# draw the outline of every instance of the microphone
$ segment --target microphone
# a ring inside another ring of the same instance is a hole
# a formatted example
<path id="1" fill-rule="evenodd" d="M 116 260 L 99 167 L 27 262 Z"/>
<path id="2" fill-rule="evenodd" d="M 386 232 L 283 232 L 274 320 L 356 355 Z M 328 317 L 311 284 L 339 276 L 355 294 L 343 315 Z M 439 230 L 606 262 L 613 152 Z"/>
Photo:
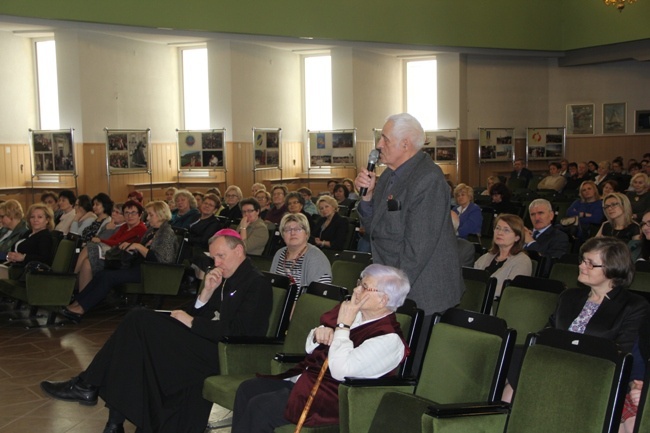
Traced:
<path id="1" fill-rule="evenodd" d="M 368 159 L 367 170 L 372 173 L 375 169 L 375 167 L 380 155 L 380 151 L 377 149 L 373 149 L 370 153 Z M 368 188 L 364 187 L 361 187 L 359 193 L 361 197 L 365 196 L 367 193 Z"/>

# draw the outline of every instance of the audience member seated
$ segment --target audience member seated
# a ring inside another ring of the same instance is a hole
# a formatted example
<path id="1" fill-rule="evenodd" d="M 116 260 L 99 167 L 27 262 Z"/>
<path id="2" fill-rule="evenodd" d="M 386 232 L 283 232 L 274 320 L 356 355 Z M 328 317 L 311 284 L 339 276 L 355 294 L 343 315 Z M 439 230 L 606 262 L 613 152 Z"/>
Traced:
<path id="1" fill-rule="evenodd" d="M 554 214 L 552 207 L 549 201 L 544 199 L 536 199 L 531 202 L 529 206 L 529 213 L 531 221 L 533 225 L 533 230 L 525 229 L 524 234 L 525 249 L 528 251 L 536 251 L 541 255 L 556 259 L 570 252 L 570 246 L 567 234 L 552 225 Z M 546 269 L 543 272 L 550 270 Z"/>
<path id="2" fill-rule="evenodd" d="M 618 182 L 614 180 L 608 180 L 602 183 L 602 190 L 601 197 L 603 197 L 612 193 L 617 192 L 621 192 L 619 186 Z"/>
<path id="3" fill-rule="evenodd" d="M 57 399 L 95 406 L 100 395 L 109 410 L 109 417 L 104 433 L 123 433 L 125 418 L 132 422 L 140 432 L 202 432 L 207 424 L 212 404 L 201 397 L 204 378 L 219 374 L 218 343 L 224 336 L 264 336 L 267 330 L 272 303 L 272 286 L 246 257 L 245 248 L 235 232 L 228 229 L 218 233 L 210 241 L 210 251 L 215 267 L 208 275 L 203 289 L 195 301 L 184 310 L 174 310 L 168 315 L 145 309 L 134 309 L 122 320 L 113 334 L 95 356 L 85 371 L 67 382 L 41 382 L 41 388 L 49 396 Z"/>
<path id="4" fill-rule="evenodd" d="M 171 212 L 171 216 L 170 225 L 175 228 L 188 229 L 193 222 L 199 217 L 200 213 L 197 207 L 197 203 L 195 197 L 187 190 L 178 190 L 174 196 L 175 210 Z"/>
<path id="5" fill-rule="evenodd" d="M 615 237 L 627 243 L 633 240 L 640 240 L 640 229 L 639 224 L 633 221 L 631 204 L 627 196 L 620 193 L 611 193 L 603 198 L 603 207 L 605 215 L 607 219 L 602 225 L 596 236 L 601 237 L 606 236 Z"/>
<path id="6" fill-rule="evenodd" d="M 604 160 L 599 162 L 597 169 L 597 174 L 594 178 L 594 181 L 599 188 L 602 196 L 603 191 L 602 190 L 604 182 L 611 180 L 617 180 L 615 176 L 611 172 L 611 164 L 608 160 Z"/>
<path id="7" fill-rule="evenodd" d="M 193 192 L 192 194 L 196 201 L 197 205 L 197 209 L 199 209 L 200 210 L 203 199 L 205 195 L 204 193 L 200 192 Z"/>
<path id="8" fill-rule="evenodd" d="M 174 187 L 170 187 L 165 190 L 165 200 L 164 200 L 168 205 L 171 211 L 173 212 L 176 208 L 175 200 L 174 199 L 175 195 L 178 190 L 178 189 Z M 142 201 L 138 201 L 142 204 L 143 204 Z"/>
<path id="9" fill-rule="evenodd" d="M 352 179 L 348 178 L 344 178 L 341 182 L 348 190 L 349 194 L 348 198 L 352 200 L 359 200 L 360 197 Z"/>
<path id="10" fill-rule="evenodd" d="M 76 215 L 74 205 L 76 201 L 76 196 L 71 190 L 64 190 L 59 193 L 58 201 L 57 202 L 59 211 L 61 211 L 61 215 L 54 229 L 55 230 L 67 235 L 69 231 L 75 216 Z"/>
<path id="11" fill-rule="evenodd" d="M 304 214 L 292 214 L 288 213 L 282 218 L 279 228 L 286 246 L 277 251 L 273 259 L 270 272 L 285 275 L 300 288 L 305 290 L 311 282 L 315 281 L 327 283 L 331 283 L 332 272 L 330 263 L 326 256 L 316 247 L 307 243 L 310 236 L 309 224 Z"/>
<path id="12" fill-rule="evenodd" d="M 629 250 L 625 244 L 617 239 L 606 237 L 589 239 L 581 248 L 578 281 L 588 287 L 582 288 L 570 288 L 560 294 L 555 312 L 549 318 L 548 327 L 605 338 L 616 342 L 623 353 L 630 353 L 637 338 L 640 326 L 648 317 L 650 307 L 645 299 L 627 290 L 634 277 L 635 270 Z M 521 357 L 513 357 L 513 366 L 517 372 L 520 367 Z M 512 389 L 508 387 L 504 392 L 504 401 L 510 401 Z M 517 377 L 511 373 L 510 377 Z"/>
<path id="13" fill-rule="evenodd" d="M 237 221 L 242 218 L 241 208 L 239 204 L 243 197 L 241 189 L 238 186 L 232 185 L 226 189 L 225 194 L 225 205 L 223 210 L 218 214 L 221 216 L 225 216 L 231 220 L 235 220 Z"/>
<path id="14" fill-rule="evenodd" d="M 490 190 L 492 186 L 498 183 L 500 183 L 500 179 L 496 176 L 490 176 L 487 178 L 486 189 L 480 193 L 482 194 L 480 195 L 489 196 L 490 194 Z"/>
<path id="15" fill-rule="evenodd" d="M 69 232 L 70 233 L 78 235 L 82 235 L 83 231 L 97 219 L 97 215 L 93 211 L 93 203 L 88 195 L 83 194 L 77 197 L 74 207 L 75 213 Z"/>
<path id="16" fill-rule="evenodd" d="M 537 189 L 540 190 L 553 190 L 559 192 L 561 192 L 566 184 L 567 180 L 565 177 L 560 174 L 560 169 L 561 167 L 559 163 L 552 162 L 548 165 L 549 171 L 549 175 L 542 179 L 538 184 Z"/>
<path id="17" fill-rule="evenodd" d="M 337 388 L 345 377 L 372 378 L 391 376 L 398 365 L 409 353 L 394 312 L 404 301 L 410 289 L 408 278 L 402 271 L 386 266 L 374 264 L 364 270 L 350 300 L 344 302 L 321 316 L 321 326 L 312 330 L 307 337 L 305 347 L 308 354 L 303 361 L 283 374 L 252 379 L 241 384 L 236 395 L 233 416 L 232 433 L 272 433 L 276 427 L 291 423 L 297 424 L 303 410 L 326 359 L 328 365 L 305 421 L 304 426 L 314 427 L 339 423 Z"/>
<path id="18" fill-rule="evenodd" d="M 650 193 L 649 189 L 650 185 L 649 178 L 645 173 L 638 173 L 632 177 L 630 185 L 633 190 L 627 193 L 627 195 L 631 203 L 632 209 L 632 216 L 635 221 L 640 221 L 642 216 L 645 211 L 650 210 Z"/>
<path id="19" fill-rule="evenodd" d="M 265 216 L 265 220 L 271 222 L 275 224 L 279 224 L 281 220 L 284 215 L 288 211 L 285 204 L 285 198 L 288 193 L 287 187 L 283 185 L 278 185 L 273 187 L 271 194 L 272 205 Z"/>
<path id="20" fill-rule="evenodd" d="M 103 193 L 98 193 L 92 200 L 92 211 L 94 218 L 90 224 L 89 224 L 79 233 L 81 242 L 84 245 L 94 237 L 98 235 L 106 225 L 110 223 L 112 219 L 111 216 L 113 208 L 113 202 L 107 194 Z M 75 233 L 75 222 L 73 222 L 71 232 Z M 80 200 L 84 196 L 79 196 Z"/>
<path id="21" fill-rule="evenodd" d="M 459 262 L 461 267 L 473 267 L 475 259 L 475 253 L 476 249 L 473 243 L 459 237 L 456 237 L 458 249 Z M 457 214 L 453 210 L 449 212 L 451 213 L 451 217 L 454 233 L 456 233 L 460 222 Z"/>
<path id="22" fill-rule="evenodd" d="M 597 169 L 598 171 L 598 164 L 594 161 L 588 161 L 587 164 L 590 174 L 594 177 L 598 174 Z"/>
<path id="23" fill-rule="evenodd" d="M 262 183 L 254 183 L 251 187 L 251 197 L 255 197 L 256 193 L 260 191 L 266 191 L 266 186 Z"/>
<path id="24" fill-rule="evenodd" d="M 347 219 L 338 214 L 338 202 L 332 196 L 323 196 L 318 199 L 317 204 L 321 216 L 314 225 L 316 229 L 312 234 L 312 242 L 317 246 L 324 249 L 329 249 L 341 251 L 347 248 L 345 244 L 350 226 Z"/>
<path id="25" fill-rule="evenodd" d="M 600 225 L 604 218 L 602 203 L 597 187 L 593 181 L 584 181 L 580 188 L 580 198 L 572 203 L 567 210 L 566 215 L 567 218 L 562 220 L 562 225 L 568 227 L 575 227 L 575 233 L 570 233 L 576 236 L 581 242 L 592 236 L 591 229 L 596 224 Z"/>
<path id="26" fill-rule="evenodd" d="M 141 216 L 143 209 L 139 202 L 131 200 L 126 202 L 123 207 L 123 215 L 125 222 L 107 239 L 96 237 L 92 238 L 80 252 L 75 268 L 75 273 L 79 274 L 78 287 L 81 292 L 91 280 L 95 274 L 104 269 L 104 253 L 112 247 L 126 243 L 139 242 L 147 229 L 145 225 L 141 220 Z M 113 213 L 114 217 L 118 216 Z"/>
<path id="27" fill-rule="evenodd" d="M 269 210 L 271 201 L 271 197 L 270 193 L 264 190 L 265 191 L 259 191 L 255 194 L 254 198 L 257 200 L 260 205 L 260 218 L 264 221 Z"/>
<path id="28" fill-rule="evenodd" d="M 101 227 L 94 237 L 99 238 L 97 239 L 102 240 L 109 239 L 125 222 L 125 218 L 123 212 L 124 203 L 116 203 L 112 205 L 111 217 L 109 222 Z"/>
<path id="29" fill-rule="evenodd" d="M 611 166 L 611 174 L 613 178 L 617 180 L 622 191 L 626 191 L 630 184 L 630 180 L 631 176 L 630 176 L 625 172 L 624 167 L 623 159 L 619 157 L 612 161 Z"/>
<path id="30" fill-rule="evenodd" d="M 301 187 L 296 191 L 304 198 L 305 202 L 303 209 L 306 213 L 312 216 L 318 214 L 318 210 L 315 204 L 312 200 L 312 193 L 311 189 L 305 187 Z"/>
<path id="31" fill-rule="evenodd" d="M 567 180 L 567 181 L 573 176 L 577 176 L 577 163 L 575 162 L 571 162 L 567 164 L 567 166 L 566 171 L 561 172 L 561 173 Z"/>
<path id="32" fill-rule="evenodd" d="M 504 213 L 508 213 L 518 215 L 520 210 L 519 207 L 511 203 L 511 192 L 507 185 L 499 182 L 493 185 L 490 189 L 491 202 L 490 206 L 494 211 L 494 213 L 498 215 Z"/>
<path id="33" fill-rule="evenodd" d="M 27 225 L 29 230 L 24 232 L 20 239 L 16 241 L 11 250 L 6 254 L 7 265 L 0 265 L 0 279 L 4 279 L 8 278 L 8 266 L 14 267 L 23 267 L 30 262 L 40 262 L 50 266 L 53 258 L 53 239 L 51 233 L 54 227 L 54 217 L 50 208 L 46 205 L 41 203 L 31 205 L 27 213 Z"/>
<path id="34" fill-rule="evenodd" d="M 533 173 L 527 168 L 526 168 L 524 159 L 518 157 L 513 164 L 514 169 L 510 175 L 510 179 L 524 179 L 525 183 L 524 187 L 527 188 L 529 183 L 533 176 Z"/>
<path id="35" fill-rule="evenodd" d="M 162 263 L 172 263 L 176 261 L 179 245 L 176 236 L 169 222 L 171 218 L 171 213 L 165 201 L 154 201 L 147 204 L 145 208 L 148 215 L 149 228 L 142 238 L 141 243 L 131 243 L 125 242 L 119 245 L 121 249 L 140 255 L 143 261 Z M 104 299 L 112 288 L 125 283 L 139 283 L 141 279 L 141 270 L 139 263 L 127 269 L 112 270 L 106 269 L 98 272 L 86 286 L 80 290 L 74 301 L 68 307 L 61 310 L 63 316 L 74 322 L 79 322 L 84 314 Z"/>
<path id="36" fill-rule="evenodd" d="M 54 216 L 54 221 L 55 227 L 59 222 L 62 212 L 58 208 L 58 195 L 53 191 L 46 191 L 41 194 L 40 198 L 40 202 L 47 205 L 52 211 Z"/>
<path id="37" fill-rule="evenodd" d="M 29 229 L 27 223 L 24 219 L 23 209 L 19 202 L 13 199 L 11 199 L 0 204 L 0 223 L 3 228 L 3 232 L 0 238 L 0 262 L 6 261 L 7 253 L 11 251 L 15 244 Z"/>
<path id="38" fill-rule="evenodd" d="M 634 433 L 634 427 L 638 410 L 641 394 L 644 384 L 647 363 L 650 358 L 650 320 L 646 319 L 641 325 L 639 329 L 639 335 L 632 351 L 633 360 L 628 391 L 623 408 L 619 433 Z"/>
<path id="39" fill-rule="evenodd" d="M 486 270 L 491 276 L 497 278 L 497 286 L 495 296 L 499 296 L 505 280 L 512 279 L 518 275 L 532 276 L 532 263 L 524 250 L 524 236 L 525 228 L 522 220 L 519 216 L 508 214 L 500 214 L 495 221 L 493 240 L 491 249 L 485 254 L 480 257 L 474 264 L 474 268 Z"/>
<path id="40" fill-rule="evenodd" d="M 191 249 L 196 250 L 196 254 L 204 258 L 209 262 L 209 258 L 202 253 L 208 250 L 208 241 L 216 232 L 223 228 L 220 220 L 215 216 L 215 212 L 220 202 L 219 198 L 213 194 L 205 194 L 199 209 L 200 214 L 194 221 L 190 223 L 188 231 L 188 242 Z"/>
<path id="41" fill-rule="evenodd" d="M 559 173 L 563 177 L 567 178 L 570 176 L 569 169 L 569 162 L 567 159 L 563 158 L 559 161 L 560 166 Z"/>
<path id="42" fill-rule="evenodd" d="M 255 255 L 262 255 L 269 238 L 269 231 L 265 222 L 260 217 L 260 206 L 258 202 L 252 198 L 242 200 L 240 204 L 243 216 L 237 230 L 240 235 L 248 254 Z"/>
<path id="43" fill-rule="evenodd" d="M 285 200 L 285 205 L 289 213 L 295 214 L 300 213 L 304 215 L 307 219 L 310 225 L 310 230 L 312 233 L 315 232 L 315 227 L 314 222 L 312 216 L 304 211 L 304 207 L 306 202 L 302 195 L 297 192 L 291 192 L 286 195 Z"/>
<path id="44" fill-rule="evenodd" d="M 578 162 L 577 165 L 577 170 L 576 174 L 572 175 L 567 179 L 567 183 L 565 186 L 565 190 L 568 191 L 578 190 L 584 181 L 593 180 L 593 177 L 588 168 L 586 162 Z"/>
<path id="45" fill-rule="evenodd" d="M 350 191 L 346 186 L 342 184 L 337 184 L 334 189 L 334 197 L 337 201 L 340 206 L 346 206 L 348 209 L 347 215 L 349 215 L 349 211 L 355 206 L 356 201 L 350 198 L 349 199 Z"/>
<path id="46" fill-rule="evenodd" d="M 466 240 L 469 234 L 480 234 L 482 226 L 483 219 L 480 207 L 473 202 L 473 188 L 461 182 L 454 190 L 454 195 L 457 205 L 453 209 L 454 212 L 459 215 L 459 226 L 457 232 L 457 236 Z"/>

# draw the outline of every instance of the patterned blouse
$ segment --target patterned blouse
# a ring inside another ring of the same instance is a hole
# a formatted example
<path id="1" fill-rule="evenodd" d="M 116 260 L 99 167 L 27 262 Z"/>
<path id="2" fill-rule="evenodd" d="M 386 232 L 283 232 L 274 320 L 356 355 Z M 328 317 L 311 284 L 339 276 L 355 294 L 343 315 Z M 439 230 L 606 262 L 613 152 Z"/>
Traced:
<path id="1" fill-rule="evenodd" d="M 569 331 L 582 334 L 585 332 L 586 327 L 593 316 L 599 308 L 600 304 L 587 300 L 582 310 L 578 316 L 574 320 L 569 328 Z"/>

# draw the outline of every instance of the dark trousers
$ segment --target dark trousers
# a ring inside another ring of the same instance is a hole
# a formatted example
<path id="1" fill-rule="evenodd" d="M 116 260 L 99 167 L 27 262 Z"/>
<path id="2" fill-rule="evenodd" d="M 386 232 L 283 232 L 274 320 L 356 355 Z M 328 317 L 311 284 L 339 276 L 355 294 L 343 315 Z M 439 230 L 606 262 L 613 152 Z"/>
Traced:
<path id="1" fill-rule="evenodd" d="M 273 433 L 275 428 L 290 423 L 283 416 L 288 400 L 290 392 L 294 384 L 289 381 L 267 378 L 255 378 L 243 382 L 237 390 L 233 414 L 232 433 Z"/>
<path id="2" fill-rule="evenodd" d="M 141 280 L 141 270 L 139 264 L 131 268 L 122 270 L 104 270 L 97 273 L 83 291 L 82 291 L 74 298 L 86 312 L 104 300 L 112 288 L 125 283 L 139 283 Z"/>

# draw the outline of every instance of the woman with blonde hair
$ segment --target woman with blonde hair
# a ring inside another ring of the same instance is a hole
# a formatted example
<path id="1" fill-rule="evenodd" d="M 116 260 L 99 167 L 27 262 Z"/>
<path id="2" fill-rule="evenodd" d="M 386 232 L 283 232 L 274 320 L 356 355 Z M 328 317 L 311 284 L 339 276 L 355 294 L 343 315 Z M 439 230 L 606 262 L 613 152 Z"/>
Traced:
<path id="1" fill-rule="evenodd" d="M 487 186 L 485 190 L 481 192 L 481 195 L 487 196 L 491 195 L 490 188 L 495 184 L 500 183 L 500 179 L 496 176 L 489 176 L 487 179 Z"/>
<path id="2" fill-rule="evenodd" d="M 452 208 L 453 212 L 458 215 L 459 223 L 457 232 L 457 236 L 466 240 L 469 234 L 480 234 L 483 220 L 482 213 L 480 207 L 473 202 L 473 189 L 462 182 L 454 188 L 454 195 L 457 205 Z"/>
<path id="3" fill-rule="evenodd" d="M 607 219 L 602 225 L 595 237 L 609 236 L 610 237 L 615 237 L 627 243 L 633 240 L 640 240 L 640 226 L 632 218 L 632 209 L 630 201 L 627 196 L 621 193 L 610 193 L 603 200 L 603 207 L 605 215 Z"/>
<path id="4" fill-rule="evenodd" d="M 169 223 L 175 228 L 183 228 L 188 229 L 192 223 L 193 223 L 200 217 L 200 213 L 197 207 L 197 201 L 193 194 L 187 190 L 178 190 L 174 195 L 174 201 L 176 208 L 172 213 L 172 217 Z"/>
<path id="5" fill-rule="evenodd" d="M 577 227 L 577 236 L 583 241 L 590 237 L 590 230 L 591 224 L 600 224 L 603 220 L 604 216 L 601 200 L 597 185 L 591 180 L 582 182 L 579 191 L 580 198 L 572 203 L 567 210 L 565 217 L 577 219 L 577 224 L 568 220 L 563 219 L 562 224 L 569 225 Z"/>
<path id="6" fill-rule="evenodd" d="M 149 228 L 143 237 L 140 243 L 135 242 L 131 243 L 125 242 L 119 245 L 120 249 L 137 254 L 144 260 L 152 262 L 165 263 L 173 263 L 176 259 L 179 245 L 175 234 L 169 222 L 171 218 L 171 212 L 166 202 L 162 201 L 152 201 L 145 206 L 148 217 Z M 60 312 L 63 316 L 77 324 L 86 312 L 103 300 L 112 288 L 125 283 L 139 283 L 141 279 L 141 270 L 139 264 L 126 269 L 110 270 L 106 269 L 97 273 L 83 290 L 76 296 L 74 301 L 66 308 L 62 308 Z"/>
<path id="7" fill-rule="evenodd" d="M 632 209 L 632 217 L 639 223 L 645 211 L 650 210 L 650 182 L 647 174 L 639 172 L 632 177 L 630 183 L 631 191 L 627 192 L 627 195 L 631 203 Z"/>
<path id="8" fill-rule="evenodd" d="M 497 286 L 495 296 L 499 296 L 501 292 L 504 281 L 508 279 L 512 279 L 518 275 L 530 276 L 532 273 L 532 263 L 528 256 L 524 250 L 525 229 L 523 221 L 519 216 L 510 214 L 501 214 L 496 218 L 494 229 L 493 241 L 491 249 L 474 263 L 474 268 L 486 270 L 493 277 L 497 278 Z"/>
<path id="9" fill-rule="evenodd" d="M 349 227 L 348 221 L 338 213 L 338 204 L 337 200 L 330 196 L 323 196 L 318 199 L 317 204 L 321 218 L 316 222 L 315 226 L 318 232 L 313 234 L 312 239 L 313 243 L 318 247 L 341 251 L 345 249 L 345 242 L 347 238 Z"/>
<path id="10" fill-rule="evenodd" d="M 26 222 L 23 217 L 24 215 L 22 207 L 18 201 L 12 199 L 0 204 L 0 224 L 3 228 L 4 232 L 0 237 L 0 261 L 5 262 L 7 254 L 18 240 L 29 230 Z"/>
<path id="11" fill-rule="evenodd" d="M 53 240 L 51 232 L 54 228 L 54 216 L 50 207 L 43 203 L 38 203 L 31 205 L 27 213 L 27 223 L 29 231 L 24 232 L 20 239 L 16 241 L 11 250 L 7 254 L 6 258 L 10 266 L 23 267 L 30 262 L 35 261 L 51 265 L 53 256 Z M 6 279 L 8 276 L 8 267 L 3 265 L 0 269 L 0 279 Z"/>
<path id="12" fill-rule="evenodd" d="M 219 214 L 220 216 L 224 216 L 232 220 L 240 220 L 242 217 L 241 206 L 239 204 L 243 197 L 242 191 L 239 187 L 235 185 L 231 185 L 226 189 L 224 197 L 224 201 L 225 205 L 223 209 Z"/>

